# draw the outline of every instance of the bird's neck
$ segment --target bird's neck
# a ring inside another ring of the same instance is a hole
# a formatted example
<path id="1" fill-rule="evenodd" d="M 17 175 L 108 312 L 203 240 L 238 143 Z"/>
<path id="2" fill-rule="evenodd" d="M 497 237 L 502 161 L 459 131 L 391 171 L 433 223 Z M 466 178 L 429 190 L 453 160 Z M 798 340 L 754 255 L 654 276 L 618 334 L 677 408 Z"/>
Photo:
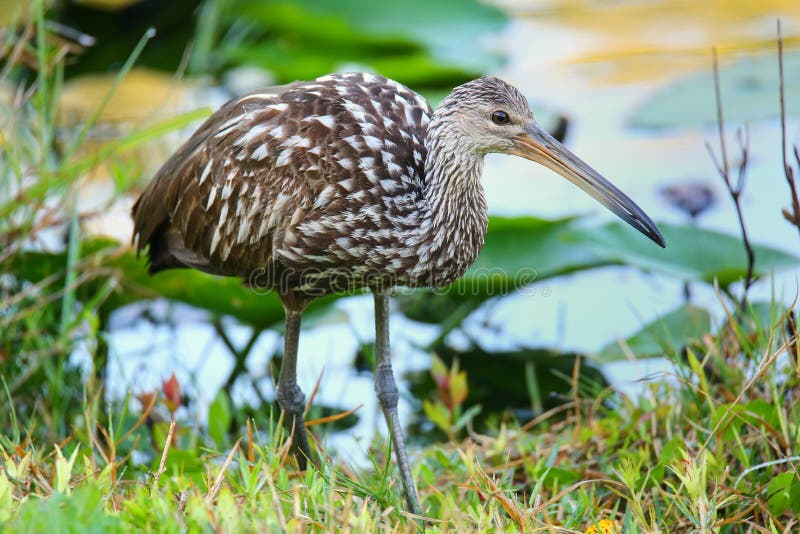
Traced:
<path id="1" fill-rule="evenodd" d="M 463 150 L 455 132 L 448 132 L 445 124 L 438 124 L 435 116 L 426 137 L 425 188 L 424 200 L 425 212 L 421 232 L 425 234 L 419 246 L 428 248 L 422 253 L 432 264 L 433 276 L 439 286 L 449 283 L 461 275 L 475 260 L 484 242 L 488 219 L 487 205 L 481 181 L 484 155 Z"/>

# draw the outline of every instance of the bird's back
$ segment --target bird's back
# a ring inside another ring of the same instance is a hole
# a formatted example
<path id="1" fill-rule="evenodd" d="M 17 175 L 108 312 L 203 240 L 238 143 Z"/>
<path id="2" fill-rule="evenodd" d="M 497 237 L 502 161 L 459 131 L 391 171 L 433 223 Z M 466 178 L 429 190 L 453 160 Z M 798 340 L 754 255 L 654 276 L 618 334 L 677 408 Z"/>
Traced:
<path id="1" fill-rule="evenodd" d="M 400 236 L 415 229 L 414 208 L 422 194 L 425 157 L 424 135 L 432 112 L 425 99 L 398 83 L 373 74 L 339 74 L 257 91 L 232 100 L 216 111 L 159 170 L 133 208 L 137 253 L 149 244 L 150 272 L 179 267 L 189 267 L 252 281 L 253 273 L 268 277 L 260 281 L 273 287 L 280 276 L 290 285 L 301 283 L 294 275 L 325 277 L 325 273 L 350 271 L 365 276 L 379 275 L 390 268 L 402 268 L 390 251 Z"/>

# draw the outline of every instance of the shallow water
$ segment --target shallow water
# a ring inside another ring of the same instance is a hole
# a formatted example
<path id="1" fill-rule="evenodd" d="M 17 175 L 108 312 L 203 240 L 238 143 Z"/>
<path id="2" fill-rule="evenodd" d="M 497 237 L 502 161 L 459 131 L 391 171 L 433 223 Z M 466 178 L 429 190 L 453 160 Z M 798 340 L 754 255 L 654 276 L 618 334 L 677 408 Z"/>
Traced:
<path id="1" fill-rule="evenodd" d="M 524 90 L 536 106 L 570 116 L 569 147 L 623 189 L 656 220 L 684 222 L 684 216 L 665 205 L 657 191 L 665 185 L 689 179 L 705 182 L 717 192 L 717 205 L 700 219 L 701 226 L 737 233 L 736 217 L 703 143 L 717 143 L 714 126 L 651 131 L 626 127 L 633 110 L 679 77 L 709 68 L 711 44 L 720 45 L 723 67 L 743 56 L 773 54 L 774 18 L 780 12 L 790 49 L 796 49 L 800 32 L 800 6 L 795 2 L 742 2 L 733 7 L 722 1 L 702 3 L 705 9 L 688 2 L 615 2 L 610 8 L 599 2 L 562 2 L 508 3 L 516 13 L 506 30 L 488 45 L 509 55 L 508 64 L 496 73 Z M 622 268 L 605 268 L 543 282 L 530 294 L 509 296 L 488 311 L 480 309 L 467 323 L 492 348 L 528 345 L 591 352 L 638 329 L 641 325 L 682 303 L 682 282 Z M 234 364 L 212 327 L 181 305 L 174 314 L 183 318 L 174 328 L 149 324 L 130 310 L 117 313 L 112 320 L 110 379 L 111 395 L 121 394 L 131 382 L 141 389 L 155 389 L 172 371 L 199 396 L 199 418 Z M 384 430 L 368 374 L 356 374 L 351 363 L 359 341 L 372 339 L 372 301 L 367 295 L 338 302 L 348 321 L 306 329 L 301 337 L 299 383 L 307 393 L 324 371 L 318 401 L 350 410 L 362 403 L 356 428 L 327 438 L 328 452 L 336 451 L 343 458 L 360 464 L 375 430 Z M 492 214 L 532 214 L 549 217 L 575 213 L 596 213 L 598 221 L 610 218 L 593 200 L 553 173 L 518 158 L 489 156 L 483 181 Z M 774 117 L 750 122 L 751 155 L 744 209 L 752 240 L 800 254 L 800 239 L 779 213 L 788 199 L 779 159 L 779 124 Z M 435 338 L 436 327 L 418 324 L 394 313 L 391 328 L 396 373 L 429 368 L 429 356 L 414 348 Z M 670 372 L 663 360 L 608 366 L 607 374 L 612 383 L 630 393 L 638 391 L 637 380 Z M 266 375 L 266 362 L 281 340 L 277 334 L 265 332 L 251 353 L 249 368 L 270 398 L 271 380 Z M 776 274 L 774 288 L 781 299 L 791 301 L 797 291 L 798 271 Z M 720 313 L 719 302 L 711 287 L 694 287 L 695 302 Z M 407 421 L 417 403 L 402 385 L 400 416 Z M 226 327 L 233 341 L 244 344 L 250 329 L 229 322 Z M 754 287 L 754 295 L 769 299 L 773 286 L 767 280 Z M 800 123 L 795 116 L 789 122 L 790 139 L 800 142 Z M 252 399 L 252 393 L 244 386 L 235 392 L 240 400 Z M 500 334 L 482 325 L 486 320 L 500 328 Z M 734 123 L 728 133 L 733 148 Z"/>

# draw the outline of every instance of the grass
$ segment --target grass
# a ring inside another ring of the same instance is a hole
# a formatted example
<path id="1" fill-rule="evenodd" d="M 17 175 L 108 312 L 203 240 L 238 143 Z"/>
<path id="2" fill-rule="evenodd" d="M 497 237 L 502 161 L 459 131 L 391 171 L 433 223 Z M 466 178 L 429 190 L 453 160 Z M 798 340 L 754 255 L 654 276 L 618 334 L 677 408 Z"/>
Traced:
<path id="1" fill-rule="evenodd" d="M 763 330 L 724 329 L 720 336 L 707 336 L 705 348 L 677 357 L 674 376 L 649 382 L 640 398 L 632 399 L 610 389 L 594 399 L 579 397 L 523 426 L 499 427 L 490 435 L 475 435 L 412 451 L 414 471 L 427 521 L 422 524 L 405 512 L 392 466 L 386 466 L 387 446 L 375 443 L 373 468 L 353 470 L 335 460 L 327 462 L 323 471 L 296 472 L 279 425 L 257 431 L 249 421 L 230 446 L 218 447 L 207 432 L 198 430 L 190 419 L 169 423 L 171 405 L 155 396 L 109 408 L 103 419 L 99 392 L 87 388 L 83 412 L 61 444 L 41 443 L 28 437 L 34 433 L 8 412 L 3 425 L 13 430 L 0 441 L 4 468 L 0 476 L 0 517 L 6 531 L 47 531 L 53 525 L 64 525 L 64 531 L 244 531 L 426 531 L 583 532 L 606 519 L 625 532 L 794 532 L 800 505 L 800 368 L 784 333 L 783 322 L 778 320 Z M 138 464 L 130 459 L 131 452 L 151 450 L 151 458 Z M 744 345 L 756 348 L 746 360 L 740 359 Z M 137 414 L 125 413 L 124 406 L 139 406 Z"/>
<path id="2" fill-rule="evenodd" d="M 172 383 L 164 392 L 106 404 L 101 381 L 68 363 L 68 355 L 78 348 L 90 354 L 98 367 L 103 362 L 103 302 L 115 289 L 117 273 L 104 271 L 102 256 L 77 254 L 82 235 L 72 199 L 81 176 L 99 163 L 188 122 L 197 114 L 167 120 L 129 135 L 90 155 L 80 153 L 85 127 L 59 153 L 55 101 L 62 82 L 65 50 L 49 37 L 43 5 L 35 1 L 33 18 L 18 31 L 31 40 L 8 40 L 7 57 L 27 58 L 34 64 L 1 70 L 20 74 L 20 89 L 11 106 L 3 107 L 0 178 L 0 266 L 9 265 L 20 250 L 40 246 L 38 238 L 48 230 L 66 228 L 67 260 L 63 270 L 36 283 L 0 275 L 0 528 L 6 532 L 259 531 L 379 532 L 384 531 L 623 532 L 795 532 L 800 526 L 800 367 L 793 329 L 787 333 L 786 315 L 774 310 L 767 324 L 755 310 L 731 313 L 722 328 L 705 334 L 702 343 L 671 354 L 674 374 L 649 381 L 637 399 L 609 389 L 585 398 L 578 366 L 572 375 L 573 394 L 564 404 L 524 425 L 498 423 L 485 435 L 476 434 L 468 424 L 455 424 L 475 407 L 463 406 L 470 377 L 452 370 L 460 389 L 444 407 L 429 402 L 429 410 L 443 412 L 448 441 L 411 450 L 425 521 L 405 513 L 388 444 L 378 441 L 372 445 L 372 468 L 354 469 L 334 458 L 320 471 L 297 472 L 281 427 L 272 417 L 255 422 L 220 396 L 210 407 L 211 428 L 201 428 L 178 407 L 182 402 Z M 137 48 L 117 79 L 124 77 L 141 48 Z M 77 295 L 95 282 L 89 297 Z"/>

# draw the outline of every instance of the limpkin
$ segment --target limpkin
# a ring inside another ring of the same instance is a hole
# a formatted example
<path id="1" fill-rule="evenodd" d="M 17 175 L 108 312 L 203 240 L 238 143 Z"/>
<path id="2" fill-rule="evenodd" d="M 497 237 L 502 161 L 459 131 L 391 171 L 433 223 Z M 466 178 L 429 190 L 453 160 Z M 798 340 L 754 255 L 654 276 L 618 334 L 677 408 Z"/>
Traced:
<path id="1" fill-rule="evenodd" d="M 134 241 L 138 253 L 148 244 L 149 273 L 174 268 L 193 268 L 217 275 L 240 277 L 248 284 L 277 291 L 285 310 L 285 347 L 276 391 L 301 470 L 312 455 L 303 421 L 305 398 L 296 381 L 297 351 L 302 311 L 313 299 L 336 291 L 369 288 L 375 296 L 375 391 L 389 427 L 408 505 L 415 512 L 421 512 L 397 412 L 398 391 L 393 377 L 389 349 L 389 289 L 394 286 L 444 286 L 458 279 L 473 262 L 482 247 L 487 229 L 487 205 L 480 179 L 486 153 L 509 153 L 538 162 L 569 179 L 629 224 L 663 247 L 664 239 L 651 219 L 628 197 L 538 126 L 526 100 L 516 88 L 496 77 L 484 77 L 456 87 L 434 111 L 422 96 L 394 81 L 371 73 L 332 74 L 309 81 L 262 89 L 231 100 L 212 115 L 161 168 L 133 207 Z"/>

